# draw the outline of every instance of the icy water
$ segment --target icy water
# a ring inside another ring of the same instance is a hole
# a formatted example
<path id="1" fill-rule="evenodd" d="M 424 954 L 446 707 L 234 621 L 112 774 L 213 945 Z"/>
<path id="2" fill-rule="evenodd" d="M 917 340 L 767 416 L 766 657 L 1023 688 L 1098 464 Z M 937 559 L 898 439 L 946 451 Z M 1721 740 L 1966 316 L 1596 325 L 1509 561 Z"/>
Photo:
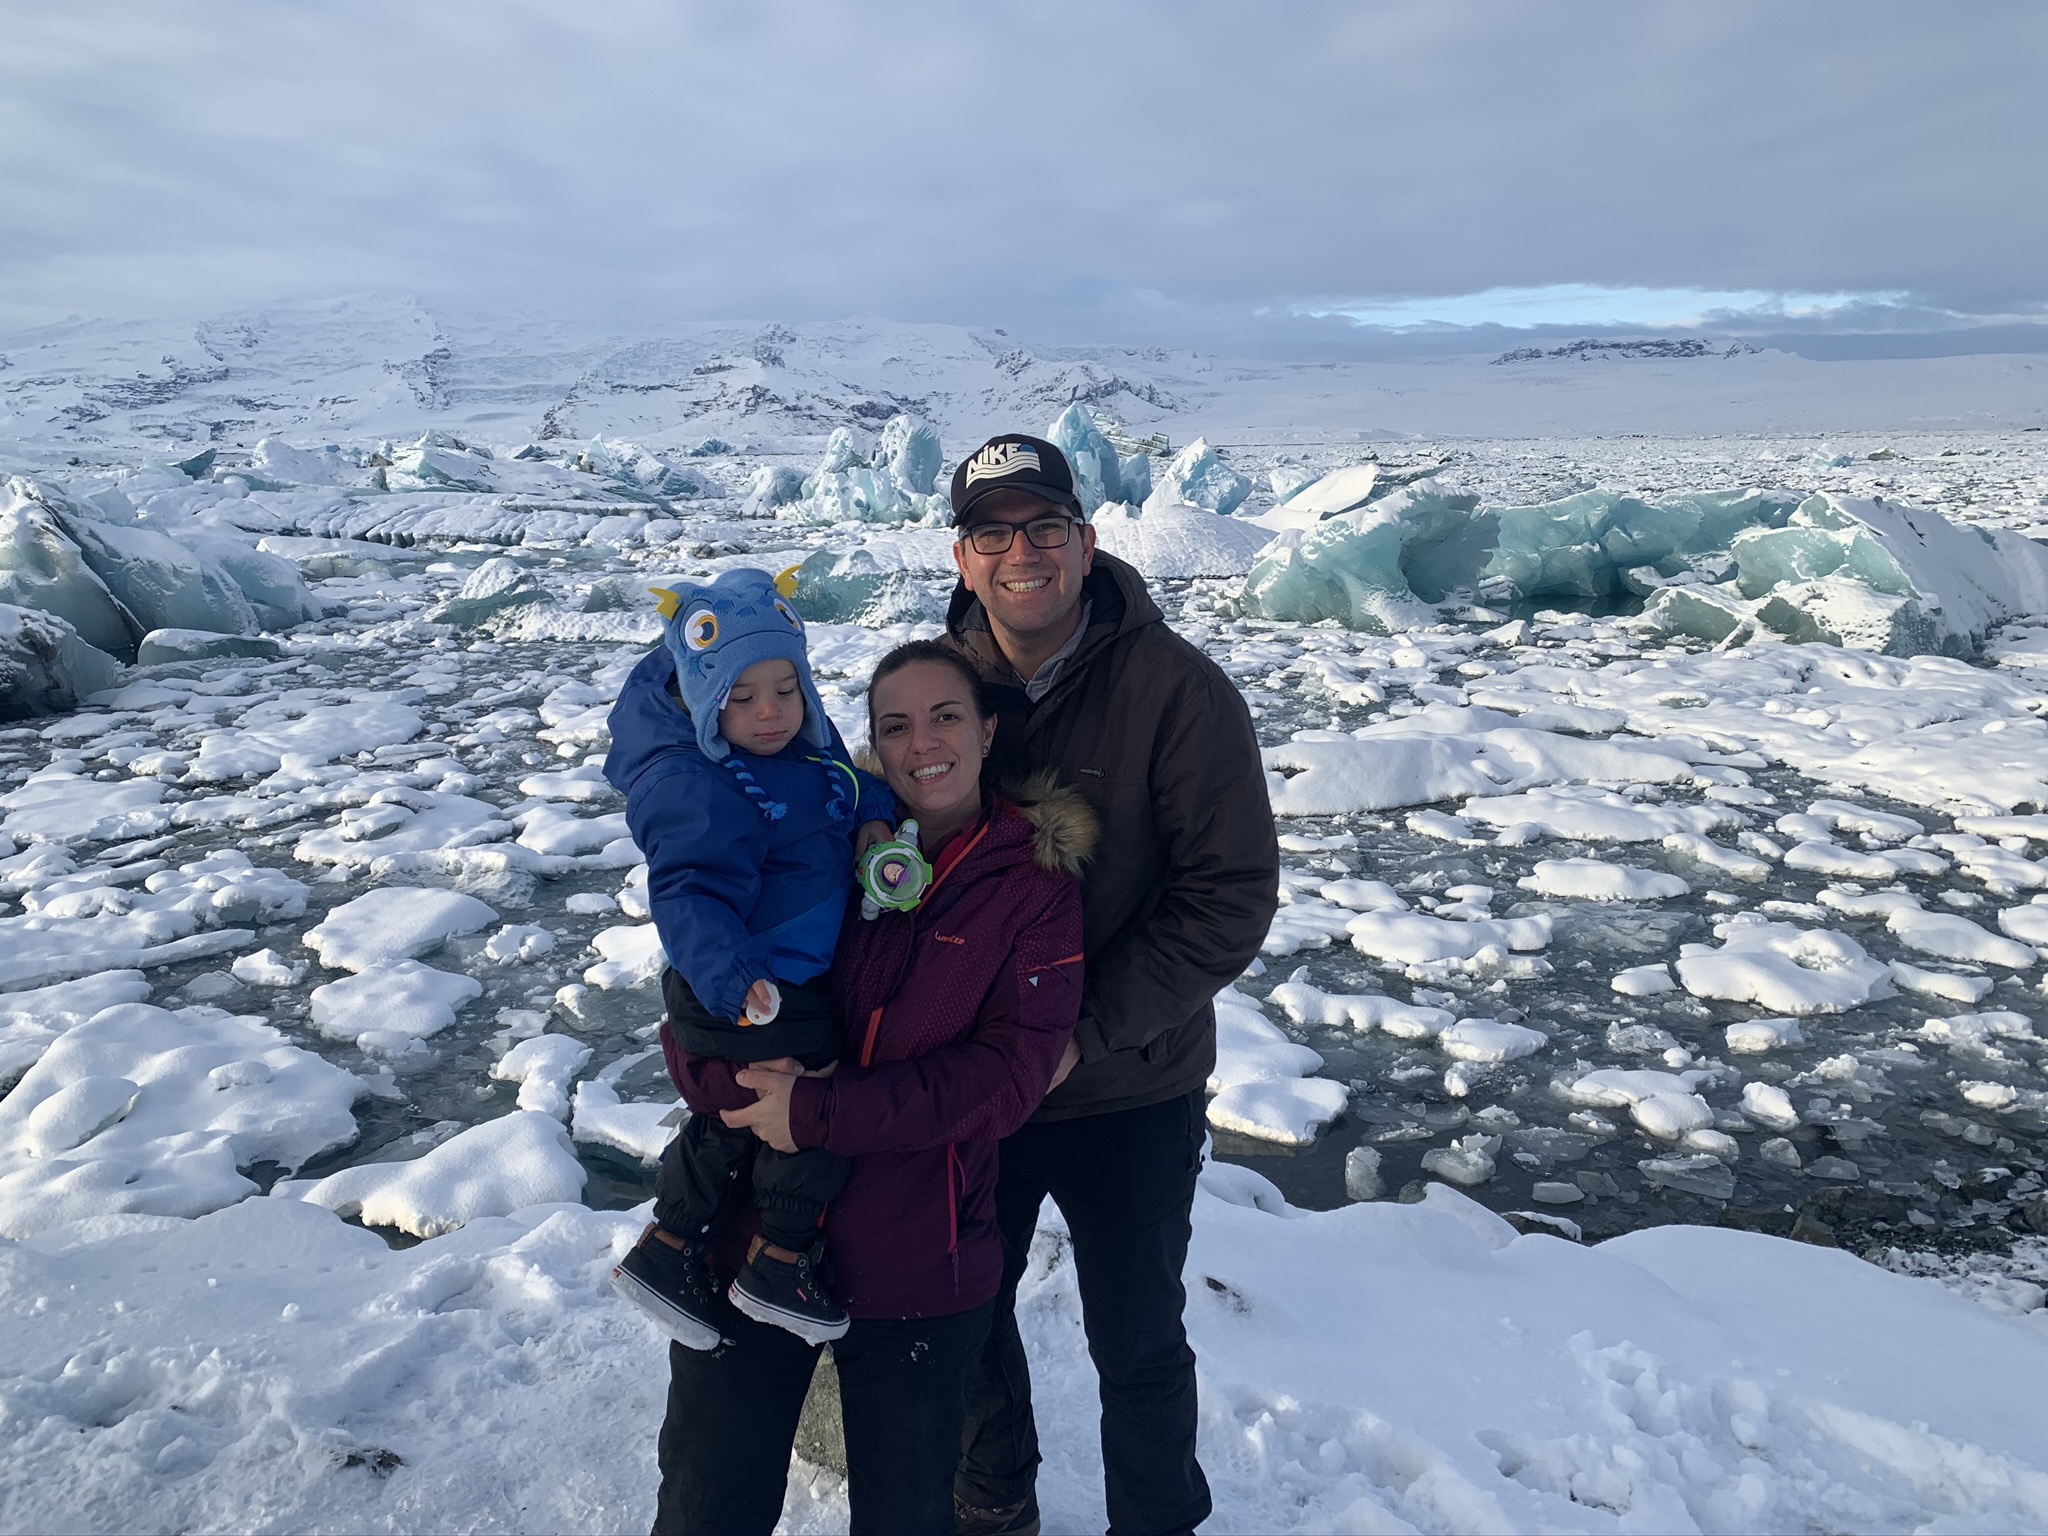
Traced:
<path id="1" fill-rule="evenodd" d="M 1258 1169 L 1301 1206 L 1341 1204 L 1353 1149 L 1376 1150 L 1384 1199 L 1414 1193 L 1428 1155 L 1476 1137 L 1491 1166 L 1467 1191 L 1496 1209 L 1567 1221 L 1589 1238 L 1662 1222 L 1725 1222 L 1916 1248 L 1996 1246 L 2036 1217 L 2045 1163 L 2041 968 L 1978 964 L 1904 949 L 1879 911 L 1856 916 L 1855 898 L 1890 886 L 1930 909 L 1993 920 L 2032 890 L 2027 838 L 2005 838 L 1998 891 L 1975 865 L 1929 854 L 1917 875 L 1852 883 L 1770 859 L 1767 879 L 1729 880 L 1648 842 L 1580 840 L 1554 826 L 1460 823 L 1458 800 L 1280 819 L 1289 905 L 1243 995 L 1262 1000 L 1291 976 L 1339 997 L 1377 996 L 1541 1031 L 1544 1043 L 1516 1060 L 1453 1063 L 1436 1040 L 1294 1020 L 1277 1004 L 1266 1018 L 1323 1057 L 1318 1076 L 1349 1087 L 1349 1107 L 1306 1147 L 1219 1131 L 1216 1155 Z M 305 913 L 257 928 L 245 948 L 309 960 L 300 937 L 334 907 L 380 885 L 452 886 L 486 900 L 501 921 L 421 957 L 483 986 L 450 1025 L 399 1051 L 332 1038 L 315 1026 L 311 993 L 339 976 L 316 963 L 292 986 L 245 985 L 220 954 L 151 970 L 151 1001 L 260 1015 L 373 1086 L 356 1108 L 360 1139 L 295 1171 L 303 1179 L 364 1162 L 405 1160 L 514 1107 L 520 1086 L 489 1075 L 510 1045 L 545 1029 L 593 1048 L 579 1075 L 633 1104 L 670 1098 L 653 1037 L 661 1006 L 653 984 L 590 984 L 595 939 L 636 919 L 631 863 L 582 822 L 623 809 L 589 767 L 601 759 L 610 692 L 637 653 L 627 615 L 603 613 L 655 557 L 524 551 L 517 557 L 598 631 L 616 617 L 616 639 L 513 640 L 423 621 L 493 549 L 372 556 L 324 586 L 348 612 L 294 636 L 280 661 L 191 663 L 140 674 L 113 708 L 0 733 L 0 779 L 8 788 L 53 765 L 107 784 L 154 772 L 167 816 L 145 836 L 77 843 L 64 889 L 137 889 L 155 873 L 227 849 L 307 884 Z M 1338 734 L 1433 709 L 1476 709 L 1501 686 L 1561 664 L 1601 678 L 1618 663 L 1691 666 L 1691 652 L 1649 650 L 1621 624 L 1558 612 L 1503 631 L 1494 620 L 1387 639 L 1237 620 L 1226 582 L 1163 589 L 1169 616 L 1239 681 L 1269 746 L 1306 731 Z M 1797 1042 L 1733 1054 L 1726 1030 L 1770 1010 L 1676 991 L 1625 997 L 1609 978 L 1716 941 L 1716 924 L 1739 912 L 1849 935 L 1879 962 L 1902 960 L 1984 988 L 1975 1005 L 1904 991 L 1800 1019 Z M 1920 843 L 1957 836 L 1949 815 L 1875 795 L 1827 788 L 1734 742 L 1708 782 L 1612 783 L 1627 807 L 1711 809 L 1724 852 L 1817 840 L 1846 859 L 1906 842 L 1904 823 L 1872 835 L 1778 822 L 1826 799 L 1909 820 Z M 311 767 L 197 780 L 189 767 L 256 707 L 361 709 L 380 699 L 423 716 L 419 734 Z M 1410 908 L 1460 921 L 1548 917 L 1549 943 L 1500 965 L 1422 966 L 1363 955 L 1345 941 L 1351 911 L 1326 893 L 1344 881 L 1384 881 Z M 1678 1073 L 1711 1107 L 1718 1155 L 1646 1133 L 1623 1105 L 1589 1105 L 1569 1087 L 1600 1068 Z M 1683 875 L 1686 894 L 1648 901 L 1577 901 L 1533 894 L 1521 885 L 1540 861 L 1594 859 Z M 647 1198 L 653 1183 L 645 1155 L 572 1118 L 591 1205 L 617 1209 Z M 505 851 L 509 828 L 411 845 L 377 820 L 382 806 L 426 816 L 458 799 L 528 823 L 527 842 L 568 852 Z M 852 737 L 864 664 L 897 637 L 842 626 L 818 631 L 825 692 Z M 1750 1082 L 1783 1089 L 1797 1122 L 1767 1127 L 1743 1110 Z M 700 568 L 736 554 L 732 542 L 710 539 L 661 559 Z M 1565 714 L 1542 728 L 1579 741 L 1618 722 Z M 1928 1033 L 1929 1019 L 2005 1016 L 1999 1028 Z M 28 870 L 5 888 L 24 906 L 53 878 Z M 554 845 L 532 835 L 536 813 L 568 833 Z"/>

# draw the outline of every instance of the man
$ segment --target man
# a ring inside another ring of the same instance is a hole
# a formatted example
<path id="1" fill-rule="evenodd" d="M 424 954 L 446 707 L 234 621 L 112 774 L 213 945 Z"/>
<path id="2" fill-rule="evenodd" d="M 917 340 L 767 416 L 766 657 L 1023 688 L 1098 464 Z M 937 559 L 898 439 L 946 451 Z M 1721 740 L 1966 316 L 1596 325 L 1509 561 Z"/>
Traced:
<path id="1" fill-rule="evenodd" d="M 948 612 L 948 637 L 980 670 L 999 714 L 994 763 L 1007 773 L 1049 768 L 1093 803 L 1103 835 L 1083 881 L 1085 977 L 1080 1023 L 1040 1113 L 1003 1145 L 997 1208 L 1007 1267 L 988 1346 L 973 1384 L 956 1500 L 958 1530 L 980 1536 L 1038 1531 L 1035 1474 L 1040 1458 L 1014 1301 L 1040 1208 L 1049 1193 L 1068 1220 L 1090 1354 L 1099 1374 L 1107 1507 L 1112 1536 L 1190 1532 L 1212 1508 L 1195 1452 L 1197 1413 L 1194 1356 L 1184 1335 L 1182 1275 L 1205 1122 L 1204 1089 L 1216 1057 L 1212 996 L 1240 974 L 1261 946 L 1277 904 L 1278 850 L 1255 734 L 1242 696 L 1207 656 L 1171 631 L 1135 569 L 1098 551 L 1063 454 L 1043 439 L 1004 433 L 966 458 L 951 481 L 960 580 Z"/>

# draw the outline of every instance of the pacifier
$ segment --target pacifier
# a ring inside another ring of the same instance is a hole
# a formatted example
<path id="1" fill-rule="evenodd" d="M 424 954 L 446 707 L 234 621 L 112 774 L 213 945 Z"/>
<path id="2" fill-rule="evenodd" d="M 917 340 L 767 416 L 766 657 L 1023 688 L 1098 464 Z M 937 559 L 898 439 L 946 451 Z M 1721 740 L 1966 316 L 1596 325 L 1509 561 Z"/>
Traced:
<path id="1" fill-rule="evenodd" d="M 933 871 L 918 847 L 918 825 L 914 819 L 905 819 L 894 837 L 874 844 L 857 862 L 856 876 L 862 891 L 861 909 L 863 919 L 873 921 L 883 911 L 907 911 L 916 907 L 933 882 Z"/>

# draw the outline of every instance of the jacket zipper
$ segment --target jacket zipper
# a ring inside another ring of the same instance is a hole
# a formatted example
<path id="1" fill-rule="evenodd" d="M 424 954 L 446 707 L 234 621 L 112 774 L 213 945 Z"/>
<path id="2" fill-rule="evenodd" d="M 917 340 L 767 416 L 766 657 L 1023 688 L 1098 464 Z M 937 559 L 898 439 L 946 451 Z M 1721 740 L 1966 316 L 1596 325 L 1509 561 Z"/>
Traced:
<path id="1" fill-rule="evenodd" d="M 947 1143 L 947 1179 L 949 1234 L 948 1252 L 950 1257 L 955 1295 L 960 1293 L 960 1265 L 958 1247 L 958 1203 L 959 1185 L 964 1185 L 964 1173 L 958 1157 L 956 1143 Z"/>

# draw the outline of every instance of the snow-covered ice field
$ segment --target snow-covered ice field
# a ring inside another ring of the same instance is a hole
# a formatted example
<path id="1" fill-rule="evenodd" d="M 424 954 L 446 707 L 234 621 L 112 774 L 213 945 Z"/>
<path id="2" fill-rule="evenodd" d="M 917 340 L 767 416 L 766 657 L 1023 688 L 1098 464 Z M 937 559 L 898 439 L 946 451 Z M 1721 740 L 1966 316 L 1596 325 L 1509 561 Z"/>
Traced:
<path id="1" fill-rule="evenodd" d="M 1036 355 L 940 327 L 712 328 L 675 342 L 576 349 L 519 331 L 467 346 L 413 306 L 359 302 L 178 328 L 71 325 L 1 340 L 0 665 L 14 658 L 0 772 L 0 1529 L 615 1529 L 647 1524 L 663 1371 L 656 1342 L 601 1282 L 636 1230 L 673 1099 L 654 1044 L 660 964 L 620 803 L 598 774 L 613 691 L 657 629 L 645 587 L 735 564 L 797 568 L 827 707 L 859 738 L 862 677 L 896 640 L 934 631 L 949 567 L 933 472 L 998 426 L 1042 430 L 1078 399 L 1118 432 L 1087 439 L 1104 543 L 1149 571 L 1171 621 L 1236 679 L 1258 720 L 1283 845 L 1283 903 L 1256 968 L 1218 999 L 1221 1048 L 1189 1282 L 1217 1530 L 2020 1530 L 2048 1528 L 2048 1240 L 2048 612 L 2029 565 L 2048 526 L 2047 398 L 2024 358 L 1824 367 L 1777 355 L 1367 370 L 1257 368 L 1164 354 Z M 1022 1307 L 1039 1378 L 1048 1531 L 1101 1528 L 1091 1377 L 1056 1213 L 1048 1211 Z M 800 1466 L 789 1528 L 844 1524 L 837 1479 Z M 1261 616 L 1335 591 L 1365 627 Z M 1516 546 L 1568 496 L 1587 538 Z M 1892 650 L 1787 642 L 1801 623 Z M 1750 487 L 1732 535 L 1697 532 Z"/>

